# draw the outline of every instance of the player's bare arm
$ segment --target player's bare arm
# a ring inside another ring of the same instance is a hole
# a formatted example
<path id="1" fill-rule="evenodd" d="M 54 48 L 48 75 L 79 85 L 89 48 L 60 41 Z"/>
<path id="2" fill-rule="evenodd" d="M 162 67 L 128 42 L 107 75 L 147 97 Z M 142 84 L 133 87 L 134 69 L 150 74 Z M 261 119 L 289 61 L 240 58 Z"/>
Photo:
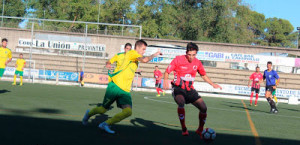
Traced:
<path id="1" fill-rule="evenodd" d="M 212 86 L 213 88 L 218 89 L 218 87 L 221 91 L 222 89 L 222 87 L 220 85 L 213 83 L 207 75 L 203 75 L 205 76 L 201 76 L 203 80 Z"/>
<path id="2" fill-rule="evenodd" d="M 167 72 L 165 72 L 164 75 L 163 87 L 166 91 L 168 88 L 167 89 L 168 86 L 168 81 L 169 73 Z"/>
<path id="3" fill-rule="evenodd" d="M 280 79 L 281 78 L 277 79 L 276 85 L 272 87 L 274 88 L 272 89 L 276 89 L 279 84 L 280 80 Z"/>
<path id="4" fill-rule="evenodd" d="M 248 87 L 250 87 L 250 84 L 252 80 L 250 78 L 248 82 Z"/>
<path id="5" fill-rule="evenodd" d="M 138 60 L 139 61 L 143 63 L 146 63 L 150 61 L 155 57 L 159 55 L 161 55 L 161 53 L 159 49 L 157 52 L 149 56 L 139 57 Z"/>
<path id="6" fill-rule="evenodd" d="M 13 60 L 12 59 L 11 57 L 10 59 L 9 59 L 5 62 L 5 66 L 6 65 Z"/>

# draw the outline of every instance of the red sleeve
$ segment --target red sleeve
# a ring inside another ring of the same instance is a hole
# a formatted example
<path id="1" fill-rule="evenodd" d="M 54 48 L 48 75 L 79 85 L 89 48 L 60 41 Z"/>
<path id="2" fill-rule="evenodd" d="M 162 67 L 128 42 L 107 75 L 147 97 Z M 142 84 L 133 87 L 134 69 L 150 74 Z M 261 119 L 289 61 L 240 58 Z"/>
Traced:
<path id="1" fill-rule="evenodd" d="M 174 71 L 177 66 L 177 61 L 178 63 L 177 58 L 178 57 L 174 58 L 167 68 L 166 71 L 168 73 L 172 73 L 170 72 Z"/>
<path id="2" fill-rule="evenodd" d="M 250 75 L 252 76 L 249 77 L 249 79 L 253 79 L 253 77 L 254 73 Z"/>
<path id="3" fill-rule="evenodd" d="M 202 76 L 206 75 L 206 72 L 201 62 L 202 61 L 199 61 L 198 70 L 197 68 L 198 73 Z"/>

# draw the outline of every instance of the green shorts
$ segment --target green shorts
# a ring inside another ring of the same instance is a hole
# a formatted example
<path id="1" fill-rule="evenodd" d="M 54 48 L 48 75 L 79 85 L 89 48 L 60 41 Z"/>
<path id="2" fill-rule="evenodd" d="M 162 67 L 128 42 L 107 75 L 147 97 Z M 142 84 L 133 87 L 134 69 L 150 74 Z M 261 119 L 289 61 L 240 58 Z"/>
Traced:
<path id="1" fill-rule="evenodd" d="M 106 91 L 102 105 L 104 108 L 109 109 L 110 106 L 116 101 L 118 107 L 121 108 L 122 105 L 128 105 L 132 106 L 132 102 L 131 95 L 130 93 L 125 91 L 121 89 L 113 82 L 109 82 L 108 86 L 107 87 Z"/>
<path id="2" fill-rule="evenodd" d="M 276 89 L 272 92 L 272 96 L 274 96 L 276 93 Z"/>
<path id="3" fill-rule="evenodd" d="M 17 71 L 16 69 L 15 74 L 16 75 L 23 76 L 23 71 Z"/>
<path id="4" fill-rule="evenodd" d="M 4 73 L 5 69 L 6 68 L 0 68 L 0 77 L 2 77 Z"/>

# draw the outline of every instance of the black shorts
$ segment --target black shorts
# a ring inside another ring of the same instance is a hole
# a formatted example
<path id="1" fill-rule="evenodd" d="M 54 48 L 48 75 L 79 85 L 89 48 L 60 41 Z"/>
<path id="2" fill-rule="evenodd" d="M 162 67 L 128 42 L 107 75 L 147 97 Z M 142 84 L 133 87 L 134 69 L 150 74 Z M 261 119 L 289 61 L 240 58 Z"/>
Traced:
<path id="1" fill-rule="evenodd" d="M 83 79 L 84 78 L 80 76 L 80 83 Z"/>
<path id="2" fill-rule="evenodd" d="M 183 95 L 185 100 L 185 102 L 186 104 L 193 103 L 199 99 L 200 97 L 201 99 L 201 97 L 195 89 L 192 89 L 189 91 L 186 90 L 181 88 L 181 87 L 176 86 L 172 86 L 172 94 L 174 98 L 178 95 Z"/>
<path id="3" fill-rule="evenodd" d="M 251 92 L 255 91 L 255 93 L 259 94 L 260 90 L 261 89 L 255 88 L 252 87 L 251 90 Z"/>
<path id="4" fill-rule="evenodd" d="M 161 83 L 156 83 L 155 86 L 156 88 L 160 88 L 161 87 Z"/>
<path id="5" fill-rule="evenodd" d="M 272 86 L 276 86 L 274 85 L 270 86 L 266 86 L 265 90 L 268 91 L 270 91 L 272 93 L 276 90 L 272 88 L 274 87 Z"/>

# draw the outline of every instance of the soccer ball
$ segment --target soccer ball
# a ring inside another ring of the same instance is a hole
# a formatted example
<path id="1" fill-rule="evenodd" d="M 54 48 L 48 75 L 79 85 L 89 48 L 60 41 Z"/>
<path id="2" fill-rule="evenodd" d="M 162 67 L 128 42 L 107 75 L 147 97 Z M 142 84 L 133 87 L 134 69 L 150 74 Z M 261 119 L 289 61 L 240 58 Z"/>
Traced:
<path id="1" fill-rule="evenodd" d="M 202 136 L 204 141 L 213 141 L 216 137 L 216 133 L 213 129 L 209 128 L 207 128 L 202 131 Z"/>

